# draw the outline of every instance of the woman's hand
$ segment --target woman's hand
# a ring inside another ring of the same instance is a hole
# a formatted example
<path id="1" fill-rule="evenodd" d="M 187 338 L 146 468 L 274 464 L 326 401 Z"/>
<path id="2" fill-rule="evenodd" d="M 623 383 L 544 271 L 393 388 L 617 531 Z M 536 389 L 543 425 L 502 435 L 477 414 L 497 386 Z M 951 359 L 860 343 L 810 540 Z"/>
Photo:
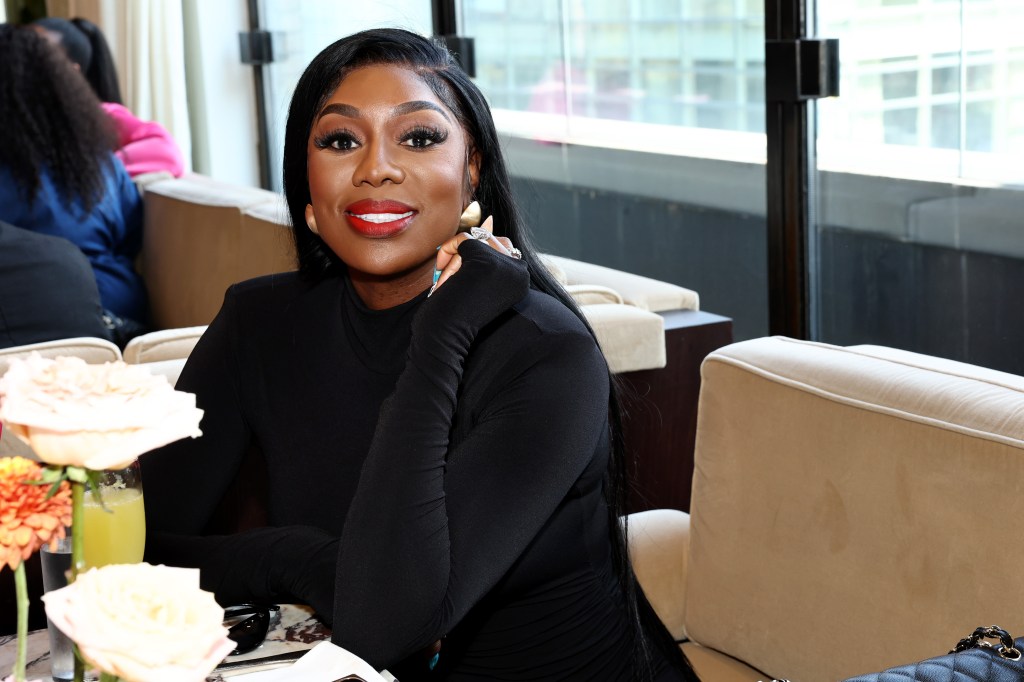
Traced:
<path id="1" fill-rule="evenodd" d="M 506 242 L 502 242 L 481 229 L 482 237 L 459 234 L 444 245 L 446 264 L 443 274 L 447 276 L 437 281 L 446 285 L 442 288 L 435 287 L 428 302 L 419 310 L 413 323 L 413 338 L 422 344 L 453 336 L 460 339 L 456 345 L 467 347 L 478 331 L 527 295 L 530 284 L 529 270 L 525 261 L 516 257 L 519 253 Z M 457 272 L 458 276 L 453 281 L 447 281 Z"/>
<path id="2" fill-rule="evenodd" d="M 431 290 L 431 294 L 460 269 L 462 265 L 462 258 L 458 252 L 459 244 L 468 239 L 475 239 L 483 242 L 493 249 L 506 256 L 517 259 L 521 258 L 521 253 L 513 245 L 507 237 L 493 237 L 493 219 L 490 215 L 479 228 L 473 228 L 468 232 L 458 233 L 439 247 L 435 268 L 440 274 Z"/>

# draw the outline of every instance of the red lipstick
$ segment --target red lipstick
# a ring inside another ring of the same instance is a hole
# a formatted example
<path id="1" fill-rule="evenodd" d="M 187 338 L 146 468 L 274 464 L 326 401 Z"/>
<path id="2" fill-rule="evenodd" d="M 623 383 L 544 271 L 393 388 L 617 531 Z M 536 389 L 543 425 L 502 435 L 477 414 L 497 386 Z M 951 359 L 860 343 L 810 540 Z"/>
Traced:
<path id="1" fill-rule="evenodd" d="M 363 235 L 374 238 L 384 238 L 393 236 L 403 231 L 413 219 L 417 212 L 408 205 L 392 200 L 377 200 L 365 199 L 353 203 L 344 209 L 346 220 L 353 229 Z"/>

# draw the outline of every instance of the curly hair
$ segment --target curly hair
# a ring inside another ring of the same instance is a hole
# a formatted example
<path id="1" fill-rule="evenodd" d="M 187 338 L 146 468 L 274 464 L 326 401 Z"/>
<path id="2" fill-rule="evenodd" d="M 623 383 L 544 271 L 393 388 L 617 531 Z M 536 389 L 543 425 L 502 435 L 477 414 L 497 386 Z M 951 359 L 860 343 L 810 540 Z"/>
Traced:
<path id="1" fill-rule="evenodd" d="M 114 159 L 112 153 L 117 143 L 116 131 L 89 85 L 60 50 L 33 29 L 0 23 L 0 167 L 7 168 L 26 202 L 34 203 L 41 186 L 41 178 L 46 174 L 60 192 L 64 205 L 70 207 L 77 201 L 85 213 L 90 211 L 105 193 L 105 175 Z"/>
<path id="2" fill-rule="evenodd" d="M 101 101 L 123 104 L 114 60 L 108 44 L 100 28 L 89 20 L 79 17 L 69 20 L 58 17 L 47 17 L 33 22 L 32 26 L 42 28 L 50 32 L 59 39 L 59 44 L 64 50 L 70 60 L 78 65 L 80 71 Z"/>

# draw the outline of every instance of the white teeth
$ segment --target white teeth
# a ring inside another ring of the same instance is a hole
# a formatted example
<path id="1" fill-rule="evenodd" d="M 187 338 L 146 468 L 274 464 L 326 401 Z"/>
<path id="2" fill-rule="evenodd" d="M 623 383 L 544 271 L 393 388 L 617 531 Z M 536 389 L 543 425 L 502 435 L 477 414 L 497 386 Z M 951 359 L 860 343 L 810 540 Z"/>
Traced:
<path id="1" fill-rule="evenodd" d="M 386 223 L 395 221 L 412 215 L 414 211 L 409 211 L 401 214 L 388 213 L 372 214 L 351 214 L 356 217 L 368 222 L 375 223 Z"/>

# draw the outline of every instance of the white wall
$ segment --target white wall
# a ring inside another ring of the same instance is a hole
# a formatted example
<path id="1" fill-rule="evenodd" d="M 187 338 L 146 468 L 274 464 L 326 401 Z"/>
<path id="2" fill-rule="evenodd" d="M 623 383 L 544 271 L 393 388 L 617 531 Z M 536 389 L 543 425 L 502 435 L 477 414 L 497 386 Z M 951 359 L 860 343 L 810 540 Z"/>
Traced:
<path id="1" fill-rule="evenodd" d="M 193 170 L 220 180 L 251 186 L 259 186 L 258 142 L 254 80 L 252 67 L 242 64 L 239 55 L 238 32 L 249 29 L 245 0 L 220 0 L 213 2 L 198 0 L 182 0 L 185 34 L 185 66 L 193 149 Z"/>

